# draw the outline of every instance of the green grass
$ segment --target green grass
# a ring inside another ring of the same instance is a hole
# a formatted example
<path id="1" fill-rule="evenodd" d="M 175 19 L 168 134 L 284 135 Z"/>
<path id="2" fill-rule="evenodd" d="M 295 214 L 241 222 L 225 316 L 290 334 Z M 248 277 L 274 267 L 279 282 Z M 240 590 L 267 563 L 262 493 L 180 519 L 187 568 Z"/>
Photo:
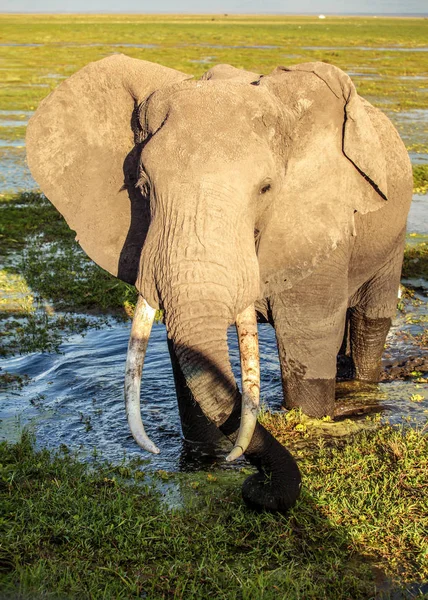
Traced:
<path id="1" fill-rule="evenodd" d="M 380 105 L 386 97 L 390 108 L 423 108 L 428 106 L 428 99 L 423 81 L 401 80 L 396 78 L 412 76 L 424 76 L 428 70 L 428 53 L 383 51 L 376 48 L 399 46 L 414 47 L 425 46 L 428 35 L 428 21 L 421 19 L 412 19 L 328 17 L 324 22 L 315 17 L 175 16 L 135 15 L 4 15 L 0 16 L 0 43 L 17 45 L 3 47 L 0 68 L 4 73 L 0 87 L 0 109 L 20 109 L 33 110 L 39 102 L 60 81 L 51 76 L 68 76 L 92 60 L 97 60 L 109 54 L 122 51 L 130 56 L 160 63 L 199 77 L 210 65 L 194 62 L 209 58 L 212 64 L 224 62 L 265 74 L 277 65 L 319 60 L 333 63 L 345 70 L 364 73 L 372 69 L 381 77 L 377 80 L 355 76 L 358 91 Z M 134 48 L 126 44 L 150 44 L 155 48 Z M 373 46 L 372 50 L 360 50 L 359 46 Z M 19 46 L 29 43 L 38 45 L 34 47 Z M 314 46 L 320 49 L 307 49 Z"/>
<path id="2" fill-rule="evenodd" d="M 83 333 L 90 327 L 99 327 L 106 323 L 105 319 L 91 319 L 81 313 L 100 315 L 110 314 L 124 318 L 131 316 L 136 299 L 135 288 L 119 281 L 93 263 L 74 240 L 75 235 L 55 208 L 39 193 L 30 192 L 0 196 L 1 225 L 0 230 L 0 254 L 4 266 L 0 273 L 1 292 L 0 297 L 0 321 L 2 325 L 0 336 L 0 356 L 26 352 L 48 352 L 57 351 L 64 337 L 76 333 Z"/>
<path id="3" fill-rule="evenodd" d="M 88 258 L 75 241 L 75 233 L 69 229 L 64 219 L 42 194 L 34 192 L 25 192 L 12 195 L 0 195 L 0 209 L 2 216 L 2 223 L 0 227 L 0 255 L 7 264 L 7 254 L 17 250 L 21 252 L 22 260 L 17 266 L 13 263 L 6 267 L 7 272 L 23 276 L 29 287 L 46 299 L 55 303 L 56 308 L 63 310 L 72 308 L 82 310 L 97 309 L 97 311 L 116 311 L 127 306 L 127 302 L 135 303 L 136 293 L 133 287 L 121 282 L 98 267 Z"/>
<path id="4" fill-rule="evenodd" d="M 426 494 L 428 466 L 428 438 L 417 431 L 384 426 L 375 431 L 359 433 L 350 440 L 327 447 L 321 441 L 311 455 L 299 459 L 305 482 L 301 498 L 289 516 L 251 513 L 241 502 L 239 487 L 245 473 L 203 473 L 170 475 L 163 472 L 149 477 L 140 466 L 124 465 L 114 467 L 100 463 L 90 467 L 76 461 L 64 448 L 60 452 L 35 451 L 27 435 L 16 445 L 1 444 L 2 539 L 0 558 L 3 595 L 9 592 L 12 598 L 153 598 L 218 598 L 357 599 L 373 599 L 380 586 L 396 590 L 404 589 L 406 582 L 426 582 L 428 575 L 426 539 L 427 515 Z"/>

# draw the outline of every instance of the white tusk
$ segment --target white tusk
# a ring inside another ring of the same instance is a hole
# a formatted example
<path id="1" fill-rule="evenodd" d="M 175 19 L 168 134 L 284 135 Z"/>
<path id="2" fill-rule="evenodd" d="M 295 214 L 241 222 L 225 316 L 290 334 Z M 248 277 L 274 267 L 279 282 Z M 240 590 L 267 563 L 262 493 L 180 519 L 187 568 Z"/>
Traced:
<path id="1" fill-rule="evenodd" d="M 125 405 L 128 422 L 132 435 L 139 446 L 152 453 L 158 454 L 160 451 L 154 443 L 150 440 L 145 431 L 141 417 L 140 404 L 140 389 L 142 373 L 145 355 L 156 311 L 151 307 L 140 294 L 135 309 L 127 355 L 125 375 Z"/>
<path id="2" fill-rule="evenodd" d="M 254 305 L 251 305 L 237 316 L 236 323 L 240 353 L 241 370 L 242 380 L 242 396 L 241 419 L 238 435 L 233 448 L 229 455 L 225 458 L 229 463 L 244 454 L 250 443 L 256 426 L 260 397 L 260 372 L 258 338 L 256 315 Z"/>

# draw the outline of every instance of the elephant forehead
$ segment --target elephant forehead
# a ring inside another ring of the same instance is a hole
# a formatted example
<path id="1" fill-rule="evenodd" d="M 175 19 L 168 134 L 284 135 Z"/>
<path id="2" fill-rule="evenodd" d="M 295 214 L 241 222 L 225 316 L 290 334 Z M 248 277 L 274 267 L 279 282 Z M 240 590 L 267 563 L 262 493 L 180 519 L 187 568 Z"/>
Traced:
<path id="1" fill-rule="evenodd" d="M 228 81 L 191 81 L 169 89 L 156 92 L 150 100 L 147 112 L 149 120 L 152 116 L 155 121 L 176 116 L 184 126 L 188 125 L 198 129 L 215 127 L 217 131 L 229 131 L 233 126 L 243 130 L 252 128 L 253 122 L 275 111 L 275 106 L 266 90 L 247 84 L 235 83 Z"/>
<path id="2" fill-rule="evenodd" d="M 159 132 L 154 136 L 143 150 L 142 159 L 145 164 L 152 165 L 167 165 L 170 170 L 176 165 L 178 169 L 195 168 L 210 171 L 220 168 L 224 170 L 227 166 L 233 170 L 256 170 L 255 161 L 261 166 L 259 162 L 261 158 L 269 155 L 269 149 L 267 144 L 249 128 L 241 131 L 235 127 L 222 128 L 210 127 L 206 124 L 199 126 L 192 124 L 184 123 L 181 119 L 171 116 Z"/>
<path id="3" fill-rule="evenodd" d="M 233 160 L 248 158 L 267 151 L 267 145 L 273 134 L 274 120 L 267 118 L 272 112 L 266 93 L 248 84 L 220 85 L 213 81 L 192 82 L 192 88 L 188 84 L 182 89 L 178 85 L 173 93 L 156 93 L 151 100 L 146 112 L 148 124 L 154 135 L 147 148 L 151 154 L 162 152 L 163 156 L 170 150 L 172 156 L 179 157 L 182 162 L 208 161 L 212 163 L 216 160 Z"/>

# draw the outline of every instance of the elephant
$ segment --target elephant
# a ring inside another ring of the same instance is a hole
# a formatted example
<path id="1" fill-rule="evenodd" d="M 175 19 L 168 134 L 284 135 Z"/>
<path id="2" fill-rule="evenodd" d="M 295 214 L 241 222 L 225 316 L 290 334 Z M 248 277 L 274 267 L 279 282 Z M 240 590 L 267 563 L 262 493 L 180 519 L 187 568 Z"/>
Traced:
<path id="1" fill-rule="evenodd" d="M 145 352 L 155 311 L 163 309 L 184 437 L 198 442 L 228 438 L 233 444 L 228 461 L 243 455 L 258 469 L 243 483 L 242 494 L 247 505 L 257 510 L 287 512 L 295 503 L 301 490 L 301 475 L 294 457 L 257 420 L 260 385 L 256 319 L 269 323 L 275 328 L 286 408 L 299 407 L 308 415 L 333 417 L 338 353 L 349 356 L 355 380 L 378 382 L 382 350 L 396 308 L 408 211 L 412 196 L 412 172 L 406 149 L 386 115 L 359 96 L 348 74 L 333 65 L 317 61 L 279 68 L 264 76 L 227 65 L 216 65 L 199 79 L 161 65 L 117 54 L 89 64 L 66 80 L 43 101 L 29 123 L 26 138 L 28 165 L 41 190 L 62 214 L 85 252 L 102 268 L 136 287 L 139 293 L 129 341 L 125 380 L 126 413 L 132 434 L 140 446 L 154 453 L 160 452 L 144 431 L 140 410 L 140 385 Z M 242 392 L 234 379 L 228 354 L 227 329 L 236 323 L 241 350 Z"/>

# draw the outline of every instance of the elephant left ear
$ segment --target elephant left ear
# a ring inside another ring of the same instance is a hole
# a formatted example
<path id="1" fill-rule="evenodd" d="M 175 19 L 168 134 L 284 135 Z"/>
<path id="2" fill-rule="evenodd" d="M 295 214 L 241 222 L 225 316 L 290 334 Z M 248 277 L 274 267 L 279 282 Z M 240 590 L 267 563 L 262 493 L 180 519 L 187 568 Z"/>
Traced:
<path id="1" fill-rule="evenodd" d="M 345 102 L 344 111 L 345 109 L 342 147 L 343 153 L 354 165 L 361 174 L 372 186 L 382 200 L 387 200 L 388 196 L 386 168 L 384 153 L 379 137 L 367 111 L 366 106 L 371 106 L 364 99 L 358 96 L 355 86 L 349 76 L 340 69 L 327 63 L 319 62 L 305 63 L 290 67 L 279 67 L 278 70 L 289 71 L 303 71 L 312 73 L 321 79 L 338 98 L 343 98 Z M 382 203 L 373 202 L 373 197 L 369 198 L 362 196 L 359 200 L 358 211 L 363 214 L 380 208 Z"/>

